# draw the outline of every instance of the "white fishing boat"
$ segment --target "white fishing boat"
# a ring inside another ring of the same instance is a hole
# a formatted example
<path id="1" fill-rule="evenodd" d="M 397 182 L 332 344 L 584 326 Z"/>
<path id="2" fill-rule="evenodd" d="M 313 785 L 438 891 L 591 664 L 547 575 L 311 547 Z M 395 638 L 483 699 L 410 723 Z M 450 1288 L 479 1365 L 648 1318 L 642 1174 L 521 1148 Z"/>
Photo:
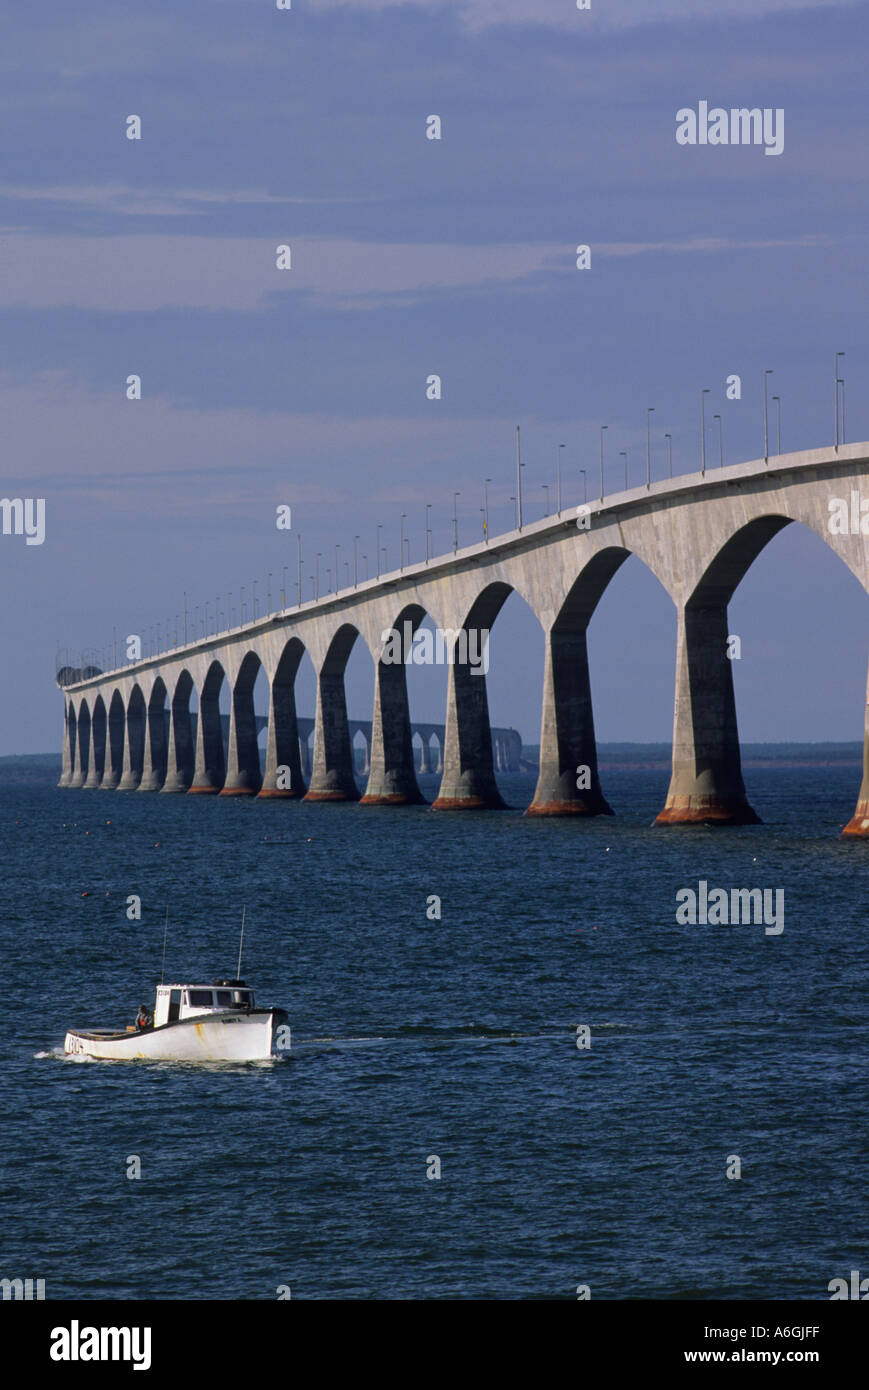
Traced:
<path id="1" fill-rule="evenodd" d="M 90 1030 L 72 1029 L 66 1033 L 64 1053 L 109 1060 L 145 1059 L 190 1062 L 232 1061 L 262 1061 L 290 1050 L 290 1031 L 285 1010 L 275 1007 L 257 1007 L 253 990 L 241 979 L 222 979 L 209 984 L 162 984 L 157 987 L 153 1017 L 142 1005 L 136 1023 L 121 1030 Z"/>

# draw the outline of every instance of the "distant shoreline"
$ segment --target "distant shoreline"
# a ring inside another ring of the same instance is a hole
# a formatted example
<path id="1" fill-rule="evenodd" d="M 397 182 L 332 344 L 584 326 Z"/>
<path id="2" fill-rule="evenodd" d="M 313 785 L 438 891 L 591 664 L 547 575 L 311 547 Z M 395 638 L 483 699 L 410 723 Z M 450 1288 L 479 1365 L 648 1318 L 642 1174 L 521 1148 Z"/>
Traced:
<path id="1" fill-rule="evenodd" d="M 749 768 L 862 767 L 863 743 L 801 743 L 788 743 L 746 743 L 741 746 L 742 767 Z M 599 743 L 598 749 L 600 771 L 669 769 L 671 761 L 671 745 L 667 743 Z M 56 786 L 61 774 L 61 759 L 58 753 L 25 755 L 0 755 L 0 786 Z M 522 759 L 527 765 L 527 773 L 534 773 L 539 761 L 539 745 L 522 745 Z"/>

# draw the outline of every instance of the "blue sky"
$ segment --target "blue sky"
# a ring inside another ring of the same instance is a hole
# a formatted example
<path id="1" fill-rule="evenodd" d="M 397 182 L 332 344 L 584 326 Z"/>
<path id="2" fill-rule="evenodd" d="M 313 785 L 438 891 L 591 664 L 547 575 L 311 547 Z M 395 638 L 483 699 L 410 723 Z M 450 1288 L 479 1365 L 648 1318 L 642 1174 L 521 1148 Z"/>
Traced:
<path id="1" fill-rule="evenodd" d="M 696 467 L 701 386 L 722 413 L 728 462 L 761 453 L 761 371 L 769 366 L 782 403 L 784 449 L 816 446 L 832 436 L 832 352 L 845 350 L 849 440 L 869 437 L 862 387 L 869 362 L 866 340 L 866 6 L 846 3 L 603 3 L 579 13 L 567 0 L 302 4 L 278 12 L 272 0 L 194 0 L 135 11 L 86 0 L 78 6 L 9 7 L 0 19 L 0 294 L 4 496 L 46 496 L 47 539 L 41 548 L 0 537 L 6 665 L 0 688 L 0 753 L 57 749 L 62 709 L 53 681 L 55 646 L 101 648 L 118 634 L 173 620 L 186 589 L 191 607 L 257 581 L 259 596 L 295 558 L 295 536 L 275 531 L 274 506 L 288 501 L 303 539 L 306 584 L 319 550 L 322 580 L 336 540 L 348 560 L 356 533 L 372 567 L 377 522 L 395 564 L 401 512 L 407 512 L 412 559 L 423 554 L 425 503 L 431 503 L 436 550 L 451 545 L 453 489 L 460 490 L 460 539 L 479 535 L 483 479 L 489 476 L 492 533 L 511 525 L 514 429 L 522 423 L 526 513 L 541 516 L 562 442 L 566 495 L 580 500 L 580 467 L 596 467 L 599 423 L 607 422 L 613 487 L 625 448 L 637 480 L 643 465 L 645 406 L 656 406 L 656 470 L 665 467 L 663 431 L 672 431 L 676 470 Z M 788 527 L 758 560 L 731 604 L 731 629 L 743 638 L 743 659 L 734 670 L 743 739 L 861 737 L 869 637 L 867 597 L 816 536 Z M 672 603 L 637 561 L 620 571 L 594 619 L 589 640 L 600 739 L 667 739 L 671 735 L 675 621 Z M 492 636 L 491 717 L 537 741 L 542 636 L 518 597 L 510 599 Z M 678 147 L 674 113 L 698 103 L 784 109 L 785 153 L 770 159 L 758 147 Z M 411 686 L 414 714 L 441 718 L 443 681 L 426 671 Z M 348 676 L 352 714 L 370 712 L 370 660 L 355 651 Z M 275 271 L 277 244 L 292 244 L 293 271 Z M 576 244 L 592 245 L 592 271 L 575 271 Z M 724 401 L 724 379 L 742 375 L 743 400 Z M 142 375 L 143 400 L 125 400 L 127 374 Z M 443 400 L 426 400 L 425 378 L 442 375 Z M 125 139 L 126 116 L 142 117 L 142 141 Z M 428 114 L 441 115 L 443 139 L 425 140 Z"/>

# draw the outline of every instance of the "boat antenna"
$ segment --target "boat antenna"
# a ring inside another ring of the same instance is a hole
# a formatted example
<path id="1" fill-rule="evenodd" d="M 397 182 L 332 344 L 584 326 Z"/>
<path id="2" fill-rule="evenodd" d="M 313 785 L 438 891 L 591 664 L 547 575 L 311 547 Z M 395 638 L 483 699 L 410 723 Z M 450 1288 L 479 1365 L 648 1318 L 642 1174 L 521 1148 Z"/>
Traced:
<path id="1" fill-rule="evenodd" d="M 243 906 L 241 930 L 239 950 L 238 965 L 236 978 L 241 979 L 241 970 L 242 950 L 244 931 L 246 906 Z"/>
<path id="2" fill-rule="evenodd" d="M 167 904 L 164 928 L 164 934 L 163 949 L 161 969 L 161 986 L 163 985 L 165 973 L 165 963 L 166 945 L 168 929 L 169 911 L 168 905 Z"/>

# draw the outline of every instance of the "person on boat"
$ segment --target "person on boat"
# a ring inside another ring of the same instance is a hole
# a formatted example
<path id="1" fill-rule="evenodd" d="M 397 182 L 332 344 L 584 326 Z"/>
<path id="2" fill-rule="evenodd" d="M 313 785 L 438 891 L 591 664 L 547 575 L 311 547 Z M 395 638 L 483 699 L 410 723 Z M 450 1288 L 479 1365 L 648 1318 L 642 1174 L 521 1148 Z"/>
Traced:
<path id="1" fill-rule="evenodd" d="M 139 1010 L 136 1020 L 136 1027 L 138 1031 L 143 1031 L 150 1027 L 153 1021 L 152 1016 L 145 1004 L 141 1004 Z"/>

